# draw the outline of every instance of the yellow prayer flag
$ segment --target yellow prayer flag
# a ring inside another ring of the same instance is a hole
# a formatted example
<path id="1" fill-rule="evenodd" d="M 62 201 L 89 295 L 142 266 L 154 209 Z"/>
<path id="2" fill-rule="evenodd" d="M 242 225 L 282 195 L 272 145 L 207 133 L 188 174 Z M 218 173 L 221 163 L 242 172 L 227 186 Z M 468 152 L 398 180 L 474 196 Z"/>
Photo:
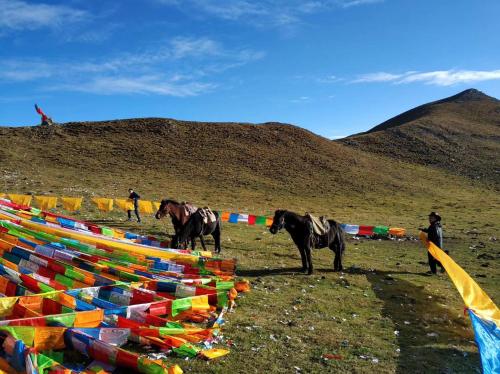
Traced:
<path id="1" fill-rule="evenodd" d="M 138 208 L 141 213 L 148 214 L 152 214 L 153 212 L 153 207 L 151 201 L 143 200 L 138 200 Z"/>
<path id="2" fill-rule="evenodd" d="M 102 212 L 109 212 L 113 210 L 113 199 L 105 198 L 93 198 L 92 201 L 96 204 L 98 209 Z"/>
<path id="3" fill-rule="evenodd" d="M 9 199 L 14 203 L 20 205 L 29 206 L 31 203 L 32 196 L 30 195 L 13 194 L 9 194 Z"/>
<path id="4" fill-rule="evenodd" d="M 129 199 L 115 199 L 116 206 L 120 209 L 126 211 L 130 210 L 134 210 L 134 206 L 132 201 Z"/>
<path id="5" fill-rule="evenodd" d="M 14 306 L 18 299 L 18 297 L 2 297 L 4 298 L 0 298 L 0 317 L 4 317 L 10 315 Z"/>
<path id="6" fill-rule="evenodd" d="M 162 202 L 154 202 L 152 203 L 155 210 L 158 211 L 160 209 L 161 203 Z"/>
<path id="7" fill-rule="evenodd" d="M 442 250 L 433 243 L 428 241 L 426 233 L 420 232 L 420 238 L 432 256 L 443 265 L 448 275 L 451 279 L 464 300 L 465 305 L 481 318 L 487 320 L 492 321 L 498 326 L 500 326 L 500 310 L 489 297 L 471 277 Z"/>
<path id="8" fill-rule="evenodd" d="M 192 310 L 209 310 L 210 308 L 209 304 L 208 303 L 208 295 L 202 295 L 198 296 L 195 296 L 191 298 L 192 306 Z"/>
<path id="9" fill-rule="evenodd" d="M 65 210 L 73 212 L 79 210 L 81 207 L 82 202 L 83 198 L 81 197 L 76 198 L 70 197 L 61 197 L 61 202 L 62 200 L 63 207 Z"/>
<path id="10" fill-rule="evenodd" d="M 34 198 L 40 210 L 48 210 L 56 208 L 57 202 L 57 197 L 47 196 L 34 196 Z"/>
<path id="11" fill-rule="evenodd" d="M 208 359 L 212 359 L 216 358 L 229 354 L 230 351 L 225 349 L 214 348 L 212 349 L 205 350 L 201 352 L 204 357 Z"/>

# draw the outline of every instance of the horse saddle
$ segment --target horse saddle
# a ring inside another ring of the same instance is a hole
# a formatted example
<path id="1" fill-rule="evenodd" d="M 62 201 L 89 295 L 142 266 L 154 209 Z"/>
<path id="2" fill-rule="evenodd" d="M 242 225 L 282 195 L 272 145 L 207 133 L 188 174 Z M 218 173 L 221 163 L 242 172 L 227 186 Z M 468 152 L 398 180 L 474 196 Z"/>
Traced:
<path id="1" fill-rule="evenodd" d="M 205 224 L 209 224 L 215 222 L 216 222 L 217 219 L 215 215 L 209 207 L 205 207 L 203 208 L 198 210 L 203 219 L 203 223 Z"/>
<path id="2" fill-rule="evenodd" d="M 310 220 L 312 227 L 313 233 L 318 236 L 323 236 L 327 235 L 330 228 L 330 225 L 326 217 L 324 216 L 319 217 L 319 218 L 312 215 L 308 213 L 306 213 L 306 215 Z"/>

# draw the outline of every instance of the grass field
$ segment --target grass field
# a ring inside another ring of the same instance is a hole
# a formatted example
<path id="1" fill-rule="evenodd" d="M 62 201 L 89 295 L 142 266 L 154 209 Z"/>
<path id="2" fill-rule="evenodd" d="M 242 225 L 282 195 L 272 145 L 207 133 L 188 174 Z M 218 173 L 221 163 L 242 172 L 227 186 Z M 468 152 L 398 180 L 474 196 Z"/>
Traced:
<path id="1" fill-rule="evenodd" d="M 316 373 L 333 372 L 376 373 L 469 373 L 480 372 L 479 358 L 469 320 L 463 313 L 463 303 L 456 289 L 445 274 L 431 277 L 424 274 L 428 269 L 426 252 L 421 243 L 415 240 L 359 240 L 349 239 L 343 273 L 333 273 L 332 268 L 333 255 L 329 250 L 318 250 L 313 253 L 315 272 L 311 277 L 299 273 L 300 255 L 285 232 L 272 236 L 266 228 L 226 223 L 223 228 L 223 257 L 234 257 L 238 259 L 238 275 L 251 281 L 252 291 L 238 298 L 236 312 L 229 314 L 223 330 L 227 345 L 231 350 L 230 356 L 210 362 L 174 359 L 186 372 L 201 373 L 289 373 L 293 372 Z M 498 262 L 500 258 L 500 245 L 493 239 L 495 216 L 499 206 L 493 204 L 492 208 L 481 213 L 483 219 L 478 222 L 471 211 L 467 220 L 445 223 L 445 244 L 452 256 L 481 286 L 495 301 L 500 299 Z M 123 222 L 124 215 L 114 212 L 108 215 L 92 212 L 84 214 L 84 218 L 106 225 L 126 228 L 132 231 L 160 235 L 172 230 L 167 220 L 159 221 L 146 217 L 142 225 Z M 334 355 L 332 359 L 321 358 L 325 354 Z M 421 226 L 425 224 L 425 214 L 422 214 Z M 410 235 L 418 232 L 410 227 Z M 481 221 L 481 226 L 470 226 Z"/>

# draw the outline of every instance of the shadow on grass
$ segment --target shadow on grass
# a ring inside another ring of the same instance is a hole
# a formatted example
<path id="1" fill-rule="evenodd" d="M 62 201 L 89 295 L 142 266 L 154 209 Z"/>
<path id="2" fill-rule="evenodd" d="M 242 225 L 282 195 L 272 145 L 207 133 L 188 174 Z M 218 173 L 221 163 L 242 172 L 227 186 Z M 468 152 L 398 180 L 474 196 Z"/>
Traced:
<path id="1" fill-rule="evenodd" d="M 237 275 L 244 277 L 258 277 L 278 275 L 302 275 L 303 273 L 301 267 L 295 267 L 291 268 L 287 268 L 259 269 L 247 269 L 237 270 Z"/>
<path id="2" fill-rule="evenodd" d="M 407 373 L 411 372 L 420 373 L 469 373 L 480 372 L 479 354 L 475 352 L 464 355 L 462 351 L 456 348 L 445 348 L 457 346 L 471 340 L 470 333 L 465 328 L 469 323 L 469 319 L 457 317 L 457 315 L 441 305 L 447 301 L 441 298 L 432 297 L 423 287 L 395 276 L 407 274 L 420 275 L 407 272 L 367 272 L 366 277 L 377 297 L 384 302 L 381 315 L 392 320 L 394 327 L 398 332 L 397 337 L 397 343 L 400 349 L 396 373 Z"/>

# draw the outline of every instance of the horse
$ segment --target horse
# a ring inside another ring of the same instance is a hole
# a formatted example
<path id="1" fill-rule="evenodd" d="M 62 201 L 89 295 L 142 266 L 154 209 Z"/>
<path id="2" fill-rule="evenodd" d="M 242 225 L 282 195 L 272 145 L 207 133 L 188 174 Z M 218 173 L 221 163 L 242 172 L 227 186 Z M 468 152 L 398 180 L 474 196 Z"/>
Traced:
<path id="1" fill-rule="evenodd" d="M 345 250 L 344 232 L 340 225 L 335 220 L 328 220 L 330 228 L 327 234 L 322 236 L 315 235 L 312 228 L 312 221 L 306 216 L 301 216 L 293 212 L 285 210 L 276 210 L 270 230 L 272 234 L 278 233 L 281 229 L 285 229 L 290 235 L 295 244 L 298 248 L 301 256 L 302 264 L 302 271 L 310 275 L 313 273 L 313 266 L 311 256 L 311 248 L 322 248 L 329 247 L 335 254 L 333 265 L 336 272 L 343 270 L 342 261 L 342 257 Z"/>
<path id="2" fill-rule="evenodd" d="M 215 252 L 220 254 L 221 248 L 221 235 L 222 223 L 218 213 L 217 212 L 213 212 L 216 221 L 204 223 L 203 209 L 199 209 L 190 216 L 187 222 L 180 230 L 178 234 L 172 241 L 172 247 L 177 248 L 179 244 L 185 242 L 189 239 L 191 239 L 192 250 L 195 251 L 195 240 L 198 236 L 204 251 L 206 247 L 203 236 L 211 234 L 215 243 Z"/>
<path id="3" fill-rule="evenodd" d="M 187 223 L 191 214 L 195 212 L 198 208 L 193 205 L 189 203 L 180 203 L 174 200 L 167 199 L 163 199 L 160 204 L 159 208 L 155 215 L 155 219 L 160 219 L 168 214 L 171 218 L 172 224 L 174 228 L 174 233 L 173 241 L 178 235 L 183 226 Z"/>

